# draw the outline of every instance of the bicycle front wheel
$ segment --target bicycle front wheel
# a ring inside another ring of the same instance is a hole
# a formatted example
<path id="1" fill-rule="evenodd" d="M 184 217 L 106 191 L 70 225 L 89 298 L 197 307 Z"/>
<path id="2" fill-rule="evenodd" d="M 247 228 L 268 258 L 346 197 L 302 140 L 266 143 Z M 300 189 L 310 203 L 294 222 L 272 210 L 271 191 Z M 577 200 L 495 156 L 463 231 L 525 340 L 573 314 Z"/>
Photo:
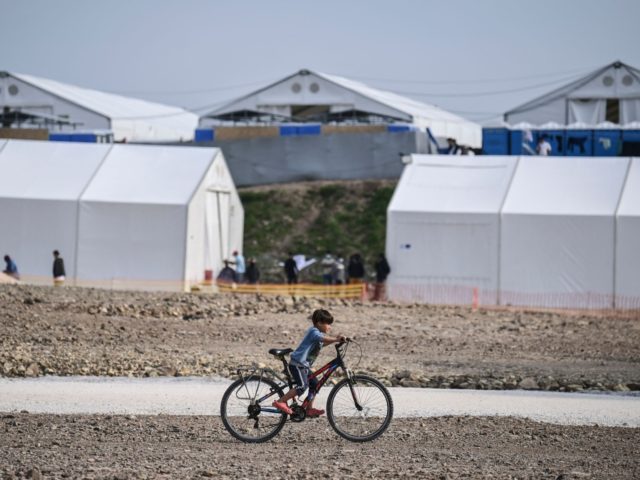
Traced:
<path id="1" fill-rule="evenodd" d="M 255 375 L 234 382 L 226 391 L 222 399 L 220 411 L 223 424 L 230 434 L 241 441 L 249 443 L 261 443 L 269 440 L 278 434 L 285 424 L 287 417 L 285 413 L 275 412 L 271 406 L 271 402 L 283 395 L 282 389 L 271 379 Z M 271 396 L 262 404 L 257 400 L 273 392 L 278 392 Z"/>
<path id="2" fill-rule="evenodd" d="M 346 378 L 334 386 L 327 400 L 327 415 L 330 425 L 339 435 L 348 440 L 356 442 L 364 442 L 376 439 L 388 428 L 393 416 L 393 402 L 388 391 L 382 383 L 376 379 L 365 375 L 352 375 L 351 379 Z"/>

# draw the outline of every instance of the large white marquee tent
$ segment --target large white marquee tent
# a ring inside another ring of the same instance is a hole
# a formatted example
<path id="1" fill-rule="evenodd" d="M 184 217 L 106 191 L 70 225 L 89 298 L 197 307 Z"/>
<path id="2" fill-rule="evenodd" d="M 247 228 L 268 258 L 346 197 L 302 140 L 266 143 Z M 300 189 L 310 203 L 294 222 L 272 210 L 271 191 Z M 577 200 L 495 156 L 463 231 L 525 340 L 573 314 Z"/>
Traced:
<path id="1" fill-rule="evenodd" d="M 482 143 L 482 128 L 477 124 L 436 106 L 417 101 L 388 91 L 380 90 L 347 78 L 303 69 L 274 83 L 231 102 L 203 115 L 200 121 L 200 126 L 208 126 L 220 120 L 231 119 L 255 118 L 270 116 L 286 121 L 307 120 L 318 120 L 324 122 L 347 120 L 352 117 L 369 116 L 387 120 L 412 124 L 421 129 L 429 128 L 433 135 L 440 138 L 455 137 L 458 143 L 480 148 Z"/>
<path id="2" fill-rule="evenodd" d="M 0 249 L 14 257 L 24 280 L 38 283 L 51 281 L 52 250 L 60 250 L 65 260 L 68 283 L 113 288 L 149 288 L 180 290 L 203 281 L 207 269 L 217 273 L 232 250 L 242 248 L 243 210 L 221 151 L 215 148 L 86 144 L 10 140 L 0 145 L 0 168 L 8 175 L 0 187 Z"/>
<path id="3" fill-rule="evenodd" d="M 541 125 L 552 122 L 562 125 L 578 123 L 588 125 L 596 125 L 606 122 L 623 125 L 640 121 L 640 71 L 620 61 L 616 61 L 592 72 L 579 79 L 519 106 L 505 113 L 504 120 L 513 125 L 523 122 L 535 125 Z"/>
<path id="4" fill-rule="evenodd" d="M 51 130 L 65 132 L 107 130 L 113 132 L 115 141 L 140 142 L 171 142 L 192 140 L 198 123 L 198 115 L 180 108 L 85 88 L 31 75 L 12 72 L 0 72 L 0 107 L 15 115 L 43 121 L 48 124 L 59 125 L 58 130 Z"/>
<path id="5" fill-rule="evenodd" d="M 476 157 L 469 160 L 444 156 L 413 155 L 402 176 L 388 209 L 387 234 L 387 254 L 392 270 L 388 281 L 389 295 L 391 299 L 437 303 L 586 308 L 640 308 L 640 284 L 637 273 L 640 266 L 640 170 L 637 159 L 617 158 Z"/>

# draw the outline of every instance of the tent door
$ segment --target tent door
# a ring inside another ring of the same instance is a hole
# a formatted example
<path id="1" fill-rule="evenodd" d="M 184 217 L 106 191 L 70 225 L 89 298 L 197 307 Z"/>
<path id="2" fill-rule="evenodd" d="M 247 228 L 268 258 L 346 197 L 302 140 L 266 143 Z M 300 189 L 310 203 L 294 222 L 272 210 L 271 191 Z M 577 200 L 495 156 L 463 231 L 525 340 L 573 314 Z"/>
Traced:
<path id="1" fill-rule="evenodd" d="M 208 190 L 206 194 L 206 246 L 205 259 L 207 267 L 212 269 L 215 275 L 221 270 L 224 260 L 228 258 L 229 254 L 230 204 L 230 193 L 226 191 Z"/>

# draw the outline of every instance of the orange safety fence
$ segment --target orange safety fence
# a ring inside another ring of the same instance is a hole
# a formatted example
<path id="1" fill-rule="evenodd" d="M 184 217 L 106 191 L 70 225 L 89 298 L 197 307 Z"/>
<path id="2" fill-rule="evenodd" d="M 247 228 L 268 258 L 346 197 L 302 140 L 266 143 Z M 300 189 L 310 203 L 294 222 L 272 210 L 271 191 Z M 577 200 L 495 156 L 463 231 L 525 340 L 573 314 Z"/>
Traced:
<path id="1" fill-rule="evenodd" d="M 248 284 L 226 283 L 217 283 L 218 292 L 225 293 L 256 294 L 290 296 L 301 296 L 322 298 L 367 299 L 367 284 L 339 285 L 295 284 Z"/>

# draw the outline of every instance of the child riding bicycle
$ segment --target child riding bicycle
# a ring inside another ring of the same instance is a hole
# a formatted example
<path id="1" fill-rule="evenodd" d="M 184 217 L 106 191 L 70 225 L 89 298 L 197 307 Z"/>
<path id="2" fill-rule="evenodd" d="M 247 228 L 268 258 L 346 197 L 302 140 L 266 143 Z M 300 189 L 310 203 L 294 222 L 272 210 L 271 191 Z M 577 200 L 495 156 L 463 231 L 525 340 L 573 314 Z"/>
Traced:
<path id="1" fill-rule="evenodd" d="M 309 318 L 313 321 L 313 325 L 306 332 L 301 342 L 295 351 L 290 354 L 289 370 L 296 386 L 272 404 L 277 409 L 289 415 L 293 414 L 292 409 L 288 406 L 287 402 L 297 396 L 303 395 L 311 383 L 311 392 L 315 390 L 316 379 L 310 376 L 311 372 L 310 368 L 323 346 L 335 343 L 344 342 L 347 338 L 341 335 L 333 337 L 328 335 L 334 320 L 332 315 L 326 310 L 317 308 Z M 313 397 L 310 397 L 306 412 L 307 417 L 317 417 L 324 414 L 325 410 L 313 409 Z"/>

